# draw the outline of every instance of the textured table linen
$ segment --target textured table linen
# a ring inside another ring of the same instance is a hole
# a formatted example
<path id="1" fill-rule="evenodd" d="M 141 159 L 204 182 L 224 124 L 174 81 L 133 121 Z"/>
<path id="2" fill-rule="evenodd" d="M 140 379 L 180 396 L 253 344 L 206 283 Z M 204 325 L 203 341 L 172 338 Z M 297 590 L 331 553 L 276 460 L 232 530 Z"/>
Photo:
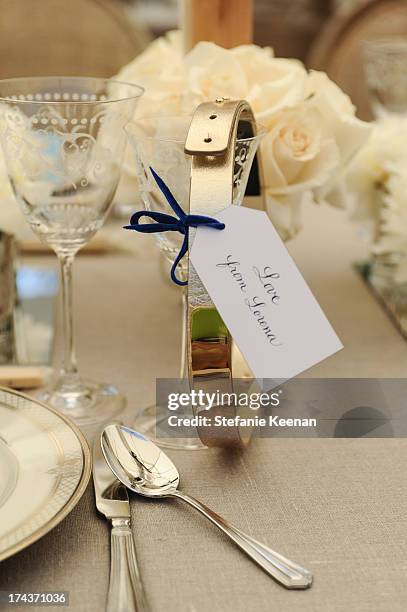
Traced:
<path id="1" fill-rule="evenodd" d="M 244 454 L 218 450 L 170 453 L 180 470 L 182 487 L 257 538 L 314 572 L 315 582 L 310 591 L 288 591 L 279 586 L 192 509 L 174 500 L 161 502 L 132 498 L 133 527 L 137 552 L 152 611 L 181 612 L 346 612 L 404 612 L 407 605 L 407 442 L 401 439 L 256 439 Z M 138 246 L 138 254 L 78 257 L 75 274 L 75 297 L 77 348 L 82 373 L 118 385 L 128 397 L 128 414 L 134 413 L 154 400 L 156 377 L 176 376 L 180 331 L 180 291 L 165 281 L 152 237 L 135 236 Z M 366 250 L 340 211 L 321 208 L 307 209 L 305 231 L 289 246 L 294 257 L 346 348 L 305 375 L 317 377 L 404 377 L 407 365 L 407 346 L 349 264 Z M 31 547 L 0 564 L 0 590 L 25 591 L 65 590 L 70 592 L 70 611 L 99 612 L 104 608 L 108 582 L 110 541 L 108 523 L 96 514 L 91 484 L 78 506 L 57 528 Z M 35 260 L 39 264 L 52 261 L 44 258 Z"/>

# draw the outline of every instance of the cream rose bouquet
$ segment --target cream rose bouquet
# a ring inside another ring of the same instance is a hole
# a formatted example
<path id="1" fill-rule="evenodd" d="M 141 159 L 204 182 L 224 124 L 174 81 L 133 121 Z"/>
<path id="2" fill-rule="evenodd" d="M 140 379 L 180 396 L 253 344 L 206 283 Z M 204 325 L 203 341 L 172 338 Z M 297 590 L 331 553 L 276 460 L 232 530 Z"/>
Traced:
<path id="1" fill-rule="evenodd" d="M 327 200 L 337 204 L 339 195 L 343 196 L 343 176 L 349 162 L 368 138 L 371 127 L 355 117 L 355 110 L 350 100 L 324 73 L 307 71 L 299 61 L 274 57 L 272 49 L 246 45 L 227 50 L 212 43 L 201 42 L 185 56 L 182 51 L 180 32 L 172 32 L 165 37 L 157 39 L 147 49 L 117 75 L 117 79 L 144 85 L 146 92 L 140 101 L 135 118 L 192 113 L 201 102 L 223 96 L 246 99 L 252 105 L 257 121 L 268 129 L 261 146 L 268 213 L 283 238 L 288 239 L 300 229 L 300 212 L 303 203 L 307 201 L 318 203 Z M 124 182 L 135 180 L 130 164 L 125 164 Z"/>

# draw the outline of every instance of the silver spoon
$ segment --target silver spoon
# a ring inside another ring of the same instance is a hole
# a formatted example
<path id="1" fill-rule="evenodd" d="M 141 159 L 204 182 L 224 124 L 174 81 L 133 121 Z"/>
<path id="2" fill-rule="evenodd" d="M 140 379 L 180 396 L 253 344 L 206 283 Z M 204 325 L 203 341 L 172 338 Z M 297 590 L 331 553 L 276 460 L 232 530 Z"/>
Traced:
<path id="1" fill-rule="evenodd" d="M 107 463 L 114 474 L 124 485 L 137 494 L 152 498 L 175 497 L 183 500 L 199 511 L 229 537 L 250 557 L 264 570 L 281 584 L 290 589 L 302 589 L 312 586 L 312 574 L 308 571 L 265 546 L 235 527 L 197 500 L 185 494 L 178 491 L 179 475 L 177 469 L 168 456 L 157 446 L 147 438 L 132 429 L 116 424 L 111 424 L 104 429 L 101 436 L 101 444 L 103 453 Z"/>

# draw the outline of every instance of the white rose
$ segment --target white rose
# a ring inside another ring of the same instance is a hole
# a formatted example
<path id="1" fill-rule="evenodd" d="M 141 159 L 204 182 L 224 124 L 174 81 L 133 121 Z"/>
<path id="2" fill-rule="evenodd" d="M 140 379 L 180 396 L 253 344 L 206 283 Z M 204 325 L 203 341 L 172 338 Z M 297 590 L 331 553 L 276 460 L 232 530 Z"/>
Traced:
<path id="1" fill-rule="evenodd" d="M 121 70 L 115 78 L 119 81 L 134 83 L 145 87 L 145 92 L 139 101 L 136 112 L 136 117 L 179 114 L 185 112 L 183 100 L 190 97 L 185 80 L 185 68 L 183 63 L 182 42 L 180 32 L 170 32 L 164 37 L 158 38 L 149 45 L 147 49 Z M 186 106 L 189 113 L 192 103 Z M 120 93 L 120 86 L 116 91 Z"/>
<path id="2" fill-rule="evenodd" d="M 179 32 L 169 32 L 165 37 L 161 37 L 152 42 L 148 47 L 131 62 L 122 68 L 115 78 L 124 82 L 134 82 L 144 86 L 152 84 L 154 85 L 154 81 L 162 75 L 173 69 L 178 65 L 182 63 L 182 52 L 181 37 Z"/>
<path id="3" fill-rule="evenodd" d="M 270 47 L 262 47 L 252 44 L 238 46 L 229 50 L 229 52 L 238 62 L 246 77 L 249 87 L 268 80 L 269 76 L 270 66 L 275 59 L 273 49 Z"/>
<path id="4" fill-rule="evenodd" d="M 259 47 L 254 45 L 243 45 L 230 50 L 231 54 L 237 59 L 244 74 L 248 87 L 246 98 L 251 105 L 259 123 L 267 126 L 269 118 L 279 110 L 285 107 L 294 105 L 304 99 L 307 76 L 307 72 L 300 61 L 274 57 L 272 49 Z"/>
<path id="5" fill-rule="evenodd" d="M 275 196 L 297 193 L 319 187 L 329 179 L 334 169 L 338 166 L 340 159 L 338 148 L 334 139 L 324 130 L 319 113 L 307 103 L 303 103 L 294 108 L 284 110 L 274 116 L 269 125 L 269 131 L 262 143 L 261 149 L 265 184 L 270 193 Z"/>
<path id="6" fill-rule="evenodd" d="M 350 99 L 325 73 L 313 71 L 308 76 L 306 94 L 311 106 L 318 110 L 326 130 L 329 131 L 338 148 L 340 156 L 340 165 L 337 172 L 332 175 L 330 180 L 315 192 L 316 199 L 320 201 L 328 198 L 331 191 L 336 199 L 334 203 L 338 204 L 336 185 L 339 181 L 344 179 L 343 174 L 346 168 L 355 155 L 366 142 L 371 134 L 371 125 L 357 118 L 355 114 L 355 108 Z"/>
<path id="7" fill-rule="evenodd" d="M 171 32 L 165 37 L 156 40 L 132 62 L 121 70 L 116 79 L 141 84 L 147 90 L 138 105 L 136 116 L 140 117 L 182 113 L 192 113 L 200 102 L 222 96 L 247 99 L 251 104 L 259 122 L 266 124 L 269 117 L 283 107 L 292 105 L 304 99 L 307 79 L 307 72 L 299 61 L 275 58 L 270 48 L 262 48 L 255 45 L 244 45 L 228 50 L 208 42 L 202 42 L 183 57 L 181 32 Z"/>
<path id="8" fill-rule="evenodd" d="M 189 89 L 203 100 L 214 100 L 218 97 L 224 96 L 237 99 L 244 98 L 248 91 L 248 82 L 245 74 L 241 66 L 230 50 L 225 49 L 210 42 L 200 42 L 186 55 L 184 61 L 186 69 L 186 77 Z"/>
<path id="9" fill-rule="evenodd" d="M 309 74 L 307 85 L 307 97 L 309 97 L 311 105 L 319 111 L 323 119 L 325 124 L 330 130 L 336 142 L 340 152 L 342 163 L 348 163 L 354 155 L 369 138 L 371 131 L 371 125 L 359 119 L 355 116 L 355 108 L 350 99 L 325 73 L 313 71 Z"/>
<path id="10" fill-rule="evenodd" d="M 269 80 L 265 82 L 254 85 L 245 97 L 252 107 L 258 122 L 267 127 L 274 114 L 280 110 L 293 106 L 303 100 L 305 96 L 306 72 L 304 68 L 298 63 L 293 61 L 275 58 L 273 64 Z"/>

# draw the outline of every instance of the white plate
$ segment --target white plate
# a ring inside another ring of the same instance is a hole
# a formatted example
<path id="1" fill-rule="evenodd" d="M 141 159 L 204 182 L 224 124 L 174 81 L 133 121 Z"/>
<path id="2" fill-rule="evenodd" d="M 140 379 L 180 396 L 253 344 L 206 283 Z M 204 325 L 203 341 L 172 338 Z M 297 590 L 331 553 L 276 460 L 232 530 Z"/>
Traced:
<path id="1" fill-rule="evenodd" d="M 89 448 L 82 434 L 71 422 L 51 408 L 33 399 L 12 390 L 0 388 L 0 561 L 31 544 L 53 528 L 68 514 L 80 499 L 88 483 L 91 471 L 91 462 Z"/>

